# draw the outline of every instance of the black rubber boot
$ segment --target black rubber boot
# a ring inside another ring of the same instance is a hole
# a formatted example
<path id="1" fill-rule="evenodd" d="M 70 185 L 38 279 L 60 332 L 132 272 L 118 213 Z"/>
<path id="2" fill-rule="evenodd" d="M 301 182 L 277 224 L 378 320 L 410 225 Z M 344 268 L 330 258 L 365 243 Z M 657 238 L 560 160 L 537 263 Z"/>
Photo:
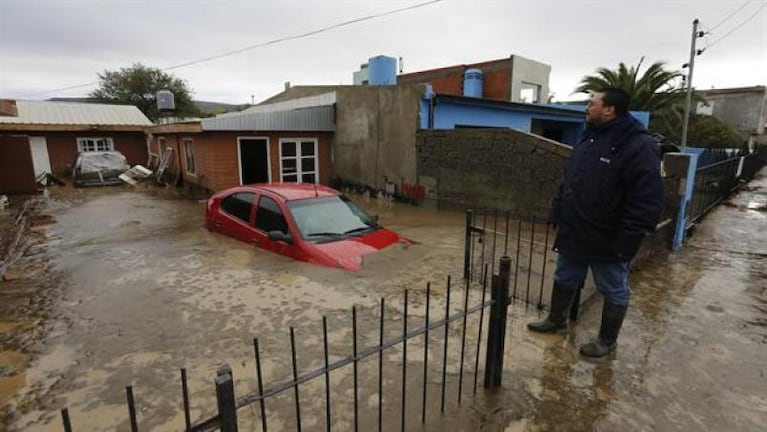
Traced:
<path id="1" fill-rule="evenodd" d="M 583 356 L 596 358 L 605 356 L 616 349 L 617 343 L 617 338 L 627 311 L 629 305 L 618 305 L 605 300 L 603 306 L 601 324 L 600 330 L 598 338 L 584 345 L 580 348 L 580 352 Z"/>
<path id="2" fill-rule="evenodd" d="M 574 297 L 578 288 L 575 286 L 567 286 L 555 282 L 552 290 L 551 303 L 551 307 L 547 318 L 542 321 L 528 323 L 527 328 L 531 331 L 542 333 L 556 333 L 567 329 L 567 322 Z"/>

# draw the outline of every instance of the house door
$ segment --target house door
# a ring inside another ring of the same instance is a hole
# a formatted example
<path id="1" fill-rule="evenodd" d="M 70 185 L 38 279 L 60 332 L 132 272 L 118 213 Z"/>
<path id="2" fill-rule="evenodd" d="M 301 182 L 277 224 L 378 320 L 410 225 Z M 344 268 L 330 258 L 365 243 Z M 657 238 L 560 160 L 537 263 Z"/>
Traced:
<path id="1" fill-rule="evenodd" d="M 267 182 L 271 181 L 269 157 L 268 139 L 264 138 L 239 138 L 240 178 L 242 184 L 247 184 Z"/>
<path id="2" fill-rule="evenodd" d="M 51 173 L 51 168 L 48 151 L 46 139 L 45 137 L 30 137 L 29 139 L 35 177 L 37 177 L 44 173 Z"/>

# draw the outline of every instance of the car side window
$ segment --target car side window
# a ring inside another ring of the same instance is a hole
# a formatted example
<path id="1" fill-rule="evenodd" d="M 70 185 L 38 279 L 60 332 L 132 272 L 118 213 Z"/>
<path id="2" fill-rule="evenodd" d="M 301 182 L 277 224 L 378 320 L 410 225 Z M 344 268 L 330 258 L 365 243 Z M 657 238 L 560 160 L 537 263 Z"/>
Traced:
<path id="1" fill-rule="evenodd" d="M 285 218 L 277 202 L 271 198 L 264 196 L 262 196 L 259 201 L 255 223 L 255 227 L 265 232 L 276 231 L 280 231 L 283 233 L 288 234 L 288 226 Z"/>
<path id="2" fill-rule="evenodd" d="M 220 207 L 227 213 L 241 220 L 247 224 L 249 221 L 251 209 L 255 199 L 255 194 L 251 193 L 235 193 L 223 199 Z"/>

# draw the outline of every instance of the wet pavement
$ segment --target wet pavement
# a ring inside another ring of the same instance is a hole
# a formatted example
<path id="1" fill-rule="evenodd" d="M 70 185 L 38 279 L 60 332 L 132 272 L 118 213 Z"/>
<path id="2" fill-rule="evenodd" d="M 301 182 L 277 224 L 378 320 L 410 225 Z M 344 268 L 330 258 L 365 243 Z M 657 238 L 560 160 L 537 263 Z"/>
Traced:
<path id="1" fill-rule="evenodd" d="M 183 430 L 178 368 L 187 367 L 193 419 L 214 414 L 213 376 L 220 362 L 231 363 L 239 396 L 255 389 L 252 338 L 259 337 L 267 380 L 284 380 L 290 378 L 289 327 L 295 327 L 300 370 L 321 367 L 322 316 L 328 317 L 331 362 L 351 353 L 350 307 L 357 305 L 360 347 L 376 343 L 380 297 L 386 299 L 386 338 L 402 331 L 403 289 L 409 289 L 409 328 L 423 323 L 426 282 L 432 282 L 432 320 L 444 310 L 446 275 L 461 278 L 464 215 L 357 197 L 357 201 L 388 226 L 418 242 L 409 248 L 398 247 L 366 257 L 364 270 L 354 274 L 292 261 L 205 230 L 202 224 L 203 204 L 181 198 L 167 190 L 114 188 L 55 193 L 43 200 L 40 212 L 53 218 L 34 227 L 30 236 L 38 236 L 15 268 L 17 279 L 0 283 L 0 414 L 0 431 L 61 431 L 59 408 L 68 406 L 75 431 L 129 430 L 124 387 L 133 384 L 141 430 Z M 420 426 L 423 339 L 408 342 L 407 430 L 505 431 L 658 430 L 763 430 L 767 422 L 767 233 L 767 177 L 762 177 L 705 218 L 681 252 L 657 258 L 631 277 L 634 295 L 617 353 L 607 360 L 587 361 L 578 357 L 577 348 L 597 332 L 600 302 L 590 303 L 567 337 L 530 335 L 523 325 L 539 313 L 518 303 L 511 307 L 502 390 L 483 391 L 471 392 L 476 348 L 468 345 L 461 405 L 456 402 L 460 356 L 451 348 L 447 371 L 446 413 L 440 414 L 441 337 L 433 334 L 429 341 L 427 425 Z M 384 430 L 392 430 L 400 426 L 401 346 L 386 350 Z M 332 373 L 334 430 L 351 430 L 353 386 L 348 368 Z M 361 362 L 361 430 L 373 430 L 377 414 L 376 357 Z M 320 379 L 301 387 L 304 430 L 324 430 L 324 382 Z M 295 429 L 292 393 L 288 392 L 269 402 L 270 430 Z M 260 420 L 254 408 L 239 411 L 241 430 L 258 430 Z M 458 350 L 461 328 L 452 326 L 450 345 Z M 470 318 L 468 341 L 477 339 L 477 316 Z M 454 291 L 451 309 L 461 309 L 462 287 Z M 469 292 L 471 305 L 479 301 L 480 288 L 474 285 Z"/>

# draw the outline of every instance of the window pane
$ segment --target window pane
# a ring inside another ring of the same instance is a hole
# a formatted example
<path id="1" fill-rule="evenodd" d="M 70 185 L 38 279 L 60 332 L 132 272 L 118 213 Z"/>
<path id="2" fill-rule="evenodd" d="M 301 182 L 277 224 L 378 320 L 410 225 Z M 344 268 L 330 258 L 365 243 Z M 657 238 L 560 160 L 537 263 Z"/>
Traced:
<path id="1" fill-rule="evenodd" d="M 313 158 L 302 158 L 301 163 L 301 171 L 304 172 L 311 172 L 315 171 L 315 159 Z"/>
<path id="2" fill-rule="evenodd" d="M 255 199 L 255 195 L 251 193 L 237 193 L 224 198 L 221 205 L 222 209 L 227 213 L 246 223 L 249 221 L 252 204 Z"/>
<path id="3" fill-rule="evenodd" d="M 306 174 L 302 175 L 302 182 L 305 183 L 309 183 L 313 184 L 316 183 L 315 178 L 316 178 L 314 174 Z"/>
<path id="4" fill-rule="evenodd" d="M 297 182 L 297 175 L 293 174 L 289 175 L 284 175 L 282 179 L 283 182 L 293 182 L 293 183 Z"/>
<path id="5" fill-rule="evenodd" d="M 295 159 L 286 159 L 282 161 L 282 170 L 283 174 L 291 174 L 296 172 L 297 170 L 297 163 Z"/>
<path id="6" fill-rule="evenodd" d="M 295 156 L 296 154 L 296 143 L 294 142 L 283 142 L 281 145 L 282 156 L 285 157 L 291 156 Z"/>
<path id="7" fill-rule="evenodd" d="M 302 142 L 301 145 L 301 152 L 302 156 L 307 156 L 314 155 L 315 153 L 315 147 L 314 142 Z"/>
<path id="8" fill-rule="evenodd" d="M 288 233 L 288 227 L 286 221 L 278 204 L 272 199 L 268 197 L 262 196 L 259 201 L 259 205 L 257 210 L 255 227 L 265 232 L 276 231 L 280 231 L 286 234 Z"/>

